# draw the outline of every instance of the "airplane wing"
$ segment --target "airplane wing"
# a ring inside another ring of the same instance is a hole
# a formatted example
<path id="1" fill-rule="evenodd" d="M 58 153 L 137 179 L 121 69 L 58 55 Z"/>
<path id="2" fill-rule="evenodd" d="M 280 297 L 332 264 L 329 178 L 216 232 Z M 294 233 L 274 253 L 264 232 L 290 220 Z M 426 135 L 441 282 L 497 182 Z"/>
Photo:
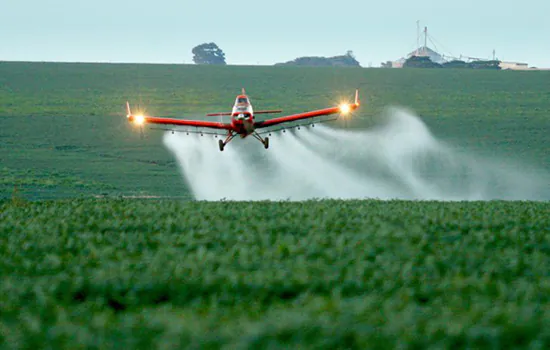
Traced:
<path id="1" fill-rule="evenodd" d="M 132 115 L 129 104 L 127 101 L 127 117 L 129 121 L 141 125 L 146 123 L 153 124 L 173 125 L 184 126 L 203 127 L 208 128 L 230 130 L 232 129 L 231 124 L 227 123 L 192 120 L 177 119 L 173 118 L 156 117 L 140 115 Z"/>
<path id="2" fill-rule="evenodd" d="M 358 90 L 356 90 L 355 98 L 355 102 L 352 104 L 343 104 L 339 106 L 297 114 L 259 121 L 254 124 L 256 128 L 261 128 L 268 127 L 279 124 L 289 122 L 322 116 L 335 114 L 340 113 L 345 114 L 350 112 L 354 110 L 359 107 L 359 103 Z"/>

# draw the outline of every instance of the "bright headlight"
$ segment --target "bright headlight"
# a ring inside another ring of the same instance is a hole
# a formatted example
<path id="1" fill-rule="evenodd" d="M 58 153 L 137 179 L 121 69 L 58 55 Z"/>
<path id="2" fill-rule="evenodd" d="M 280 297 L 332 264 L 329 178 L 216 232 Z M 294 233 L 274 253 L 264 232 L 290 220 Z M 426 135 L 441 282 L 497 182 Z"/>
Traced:
<path id="1" fill-rule="evenodd" d="M 139 125 L 142 125 L 145 121 L 145 117 L 141 115 L 137 115 L 136 117 L 135 115 L 135 123 Z"/>
<path id="2" fill-rule="evenodd" d="M 350 112 L 350 106 L 347 104 L 342 104 L 341 103 L 340 108 L 341 113 L 346 114 Z"/>

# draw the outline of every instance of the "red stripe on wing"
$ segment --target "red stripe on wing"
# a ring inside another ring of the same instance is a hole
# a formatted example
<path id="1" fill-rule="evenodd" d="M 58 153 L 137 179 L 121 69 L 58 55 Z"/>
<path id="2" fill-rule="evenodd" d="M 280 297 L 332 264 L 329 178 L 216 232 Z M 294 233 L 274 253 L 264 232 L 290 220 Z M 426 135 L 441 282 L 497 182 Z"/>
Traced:
<path id="1" fill-rule="evenodd" d="M 256 128 L 260 128 L 267 127 L 287 122 L 290 122 L 304 119 L 311 118 L 339 113 L 341 112 L 340 107 L 334 107 L 308 112 L 287 116 L 280 117 L 254 123 Z M 350 111 L 356 109 L 358 106 L 358 104 L 349 104 Z"/>
<path id="2" fill-rule="evenodd" d="M 214 122 L 191 120 L 175 119 L 171 118 L 151 117 L 146 116 L 143 121 L 146 123 L 155 124 L 174 125 L 187 126 L 204 127 L 209 128 L 220 129 L 231 130 L 232 128 L 231 124 L 227 124 L 218 122 Z M 129 121 L 131 122 L 135 120 L 137 116 L 129 116 Z"/>

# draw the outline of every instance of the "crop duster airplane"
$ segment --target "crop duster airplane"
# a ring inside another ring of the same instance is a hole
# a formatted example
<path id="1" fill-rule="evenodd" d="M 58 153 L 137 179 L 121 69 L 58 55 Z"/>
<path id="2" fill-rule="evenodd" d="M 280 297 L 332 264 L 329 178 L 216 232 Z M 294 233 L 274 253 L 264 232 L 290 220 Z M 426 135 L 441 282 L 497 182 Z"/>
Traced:
<path id="1" fill-rule="evenodd" d="M 343 103 L 338 106 L 291 115 L 274 118 L 261 121 L 256 121 L 255 116 L 261 114 L 278 113 L 282 110 L 270 110 L 254 111 L 249 98 L 243 88 L 241 94 L 237 96 L 231 112 L 223 113 L 211 113 L 206 116 L 231 116 L 231 121 L 228 123 L 193 120 L 187 120 L 170 118 L 146 116 L 141 114 L 133 115 L 130 109 L 129 101 L 126 104 L 128 121 L 141 126 L 146 123 L 179 126 L 185 126 L 223 130 L 225 134 L 210 133 L 216 135 L 226 135 L 225 140 L 219 140 L 219 148 L 222 152 L 226 146 L 237 134 L 242 138 L 249 136 L 254 137 L 262 143 L 266 149 L 269 147 L 269 137 L 262 138 L 261 134 L 270 133 L 275 131 L 284 130 L 289 127 L 284 127 L 277 130 L 259 132 L 256 130 L 281 124 L 310 119 L 317 117 L 337 114 L 346 115 L 359 107 L 359 103 L 358 90 L 356 90 L 354 103 Z M 183 130 L 165 129 L 160 129 L 174 132 Z M 332 119 L 317 121 L 324 122 L 338 119 L 338 117 Z M 186 130 L 187 133 L 192 132 L 199 132 Z M 309 122 L 312 126 L 314 122 Z M 298 127 L 301 125 L 295 125 L 294 127 Z M 202 134 L 207 132 L 200 132 Z"/>

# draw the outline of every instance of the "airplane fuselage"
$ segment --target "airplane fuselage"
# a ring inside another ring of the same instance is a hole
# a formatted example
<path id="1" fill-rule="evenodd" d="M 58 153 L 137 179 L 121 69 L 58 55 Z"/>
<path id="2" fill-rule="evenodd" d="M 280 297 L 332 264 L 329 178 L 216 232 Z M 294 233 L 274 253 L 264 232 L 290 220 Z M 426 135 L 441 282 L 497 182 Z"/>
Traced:
<path id="1" fill-rule="evenodd" d="M 253 133 L 255 129 L 254 124 L 254 114 L 252 106 L 247 96 L 245 95 L 240 95 L 236 97 L 236 101 L 233 107 L 231 115 L 231 123 L 234 132 L 238 134 L 243 138 Z"/>

